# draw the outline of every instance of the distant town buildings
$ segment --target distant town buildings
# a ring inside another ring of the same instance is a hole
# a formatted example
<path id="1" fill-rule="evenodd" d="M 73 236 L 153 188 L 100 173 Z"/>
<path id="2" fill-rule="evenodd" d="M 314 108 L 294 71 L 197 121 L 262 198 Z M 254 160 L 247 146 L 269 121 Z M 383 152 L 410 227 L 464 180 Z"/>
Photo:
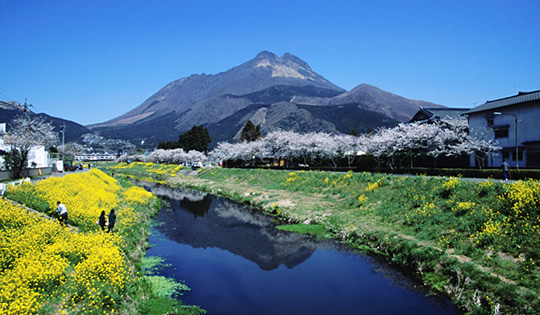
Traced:
<path id="1" fill-rule="evenodd" d="M 117 157 L 117 155 L 115 154 L 104 152 L 106 153 L 87 153 L 75 155 L 75 161 L 114 161 Z"/>
<path id="2" fill-rule="evenodd" d="M 484 104 L 462 113 L 468 117 L 470 132 L 477 132 L 476 136 L 482 137 L 486 140 L 493 139 L 502 147 L 502 150 L 488 158 L 488 167 L 500 167 L 504 159 L 513 167 L 519 167 L 536 168 L 540 167 L 540 91 L 530 92 L 521 92 L 516 95 L 491 101 L 488 101 Z M 471 158 L 470 165 L 472 167 L 476 166 L 473 158 Z"/>

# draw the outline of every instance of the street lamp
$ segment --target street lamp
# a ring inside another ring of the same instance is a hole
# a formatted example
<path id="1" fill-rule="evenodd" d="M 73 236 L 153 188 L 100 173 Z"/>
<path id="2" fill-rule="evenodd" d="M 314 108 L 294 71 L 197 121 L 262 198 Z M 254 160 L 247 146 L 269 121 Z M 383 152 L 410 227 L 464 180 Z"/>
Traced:
<path id="1" fill-rule="evenodd" d="M 518 146 L 518 119 L 517 115 L 509 113 L 495 112 L 493 112 L 493 115 L 509 115 L 514 116 L 515 120 L 515 139 L 516 157 L 515 155 L 516 161 L 516 169 L 519 170 L 519 165 Z"/>

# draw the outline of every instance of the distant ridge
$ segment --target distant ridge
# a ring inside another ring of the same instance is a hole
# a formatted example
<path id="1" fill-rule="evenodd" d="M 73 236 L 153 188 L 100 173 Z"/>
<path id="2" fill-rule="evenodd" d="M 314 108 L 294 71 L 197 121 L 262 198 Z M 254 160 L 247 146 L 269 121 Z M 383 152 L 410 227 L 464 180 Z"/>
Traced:
<path id="1" fill-rule="evenodd" d="M 81 135 L 91 132 L 88 128 L 79 124 L 75 122 L 55 117 L 42 113 L 37 114 L 33 112 L 29 109 L 27 109 L 29 115 L 41 117 L 46 121 L 50 122 L 54 126 L 56 131 L 60 132 L 60 127 L 66 125 L 65 140 L 66 142 L 77 141 Z M 25 107 L 17 102 L 13 101 L 0 101 L 0 123 L 6 123 L 8 127 L 8 133 L 9 131 L 9 125 L 12 120 L 16 117 L 23 114 Z"/>
<path id="2" fill-rule="evenodd" d="M 342 93 L 336 96 L 328 98 L 297 96 L 292 99 L 292 102 L 301 104 L 322 105 L 335 105 L 355 103 L 362 104 L 367 109 L 381 113 L 398 121 L 406 122 L 422 107 L 430 107 L 435 108 L 444 106 L 424 101 L 412 100 L 387 92 L 368 84 L 361 84 L 350 91 Z"/>

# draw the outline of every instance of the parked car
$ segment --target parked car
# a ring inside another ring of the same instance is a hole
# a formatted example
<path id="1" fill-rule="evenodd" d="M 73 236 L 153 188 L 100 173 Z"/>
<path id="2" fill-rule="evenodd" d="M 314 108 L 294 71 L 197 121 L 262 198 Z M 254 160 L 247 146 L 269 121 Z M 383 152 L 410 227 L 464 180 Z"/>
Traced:
<path id="1" fill-rule="evenodd" d="M 202 162 L 196 162 L 192 164 L 192 169 L 196 169 L 204 167 L 203 166 Z"/>
<path id="2" fill-rule="evenodd" d="M 64 163 L 64 171 L 75 171 L 76 169 L 77 168 L 73 165 L 69 163 Z"/>

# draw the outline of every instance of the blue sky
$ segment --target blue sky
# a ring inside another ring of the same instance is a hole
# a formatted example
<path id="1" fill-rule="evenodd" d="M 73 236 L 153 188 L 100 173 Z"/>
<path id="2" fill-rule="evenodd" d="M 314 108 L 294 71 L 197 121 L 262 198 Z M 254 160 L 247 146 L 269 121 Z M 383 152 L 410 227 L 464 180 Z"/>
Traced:
<path id="1" fill-rule="evenodd" d="M 289 52 L 307 62 L 313 70 L 344 89 L 349 90 L 364 82 L 407 98 L 424 100 L 453 107 L 474 107 L 486 101 L 513 95 L 520 91 L 540 91 L 540 1 L 474 1 L 468 0 L 414 1 L 316 1 L 237 1 L 233 0 L 205 1 L 161 0 L 157 1 L 111 0 L 0 0 L 0 100 L 13 100 L 23 103 L 26 97 L 33 106 L 32 110 L 86 124 L 102 122 L 120 115 L 139 105 L 147 98 L 171 81 L 194 74 L 214 74 L 225 71 L 255 57 L 258 52 L 267 50 L 279 55 Z"/>

